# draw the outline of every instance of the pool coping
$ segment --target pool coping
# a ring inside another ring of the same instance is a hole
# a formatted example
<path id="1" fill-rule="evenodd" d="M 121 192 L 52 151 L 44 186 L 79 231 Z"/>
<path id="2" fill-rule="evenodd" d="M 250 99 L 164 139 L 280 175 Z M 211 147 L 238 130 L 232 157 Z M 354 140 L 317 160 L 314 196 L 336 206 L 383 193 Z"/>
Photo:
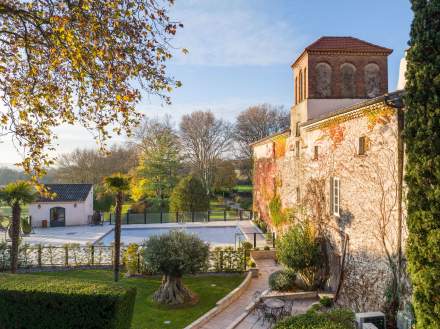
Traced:
<path id="1" fill-rule="evenodd" d="M 162 229 L 183 228 L 187 227 L 191 228 L 202 227 L 218 228 L 225 227 L 238 227 L 247 241 L 251 241 L 249 235 L 252 232 L 246 232 L 242 230 L 245 229 L 241 226 L 249 226 L 253 229 L 259 233 L 261 232 L 258 227 L 249 220 L 238 220 L 236 221 L 222 221 L 200 222 L 167 223 L 143 224 L 122 224 L 120 229 Z M 114 231 L 114 225 L 110 225 L 112 226 L 108 231 L 103 233 L 99 238 L 91 243 L 94 245 L 98 244 L 106 237 Z"/>

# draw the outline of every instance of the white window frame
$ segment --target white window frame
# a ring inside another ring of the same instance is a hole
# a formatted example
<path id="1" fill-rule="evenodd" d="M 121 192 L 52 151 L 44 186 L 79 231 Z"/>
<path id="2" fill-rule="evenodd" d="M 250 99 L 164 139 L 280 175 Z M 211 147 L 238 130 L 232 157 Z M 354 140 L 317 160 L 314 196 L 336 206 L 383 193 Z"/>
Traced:
<path id="1" fill-rule="evenodd" d="M 332 205 L 332 211 L 333 215 L 339 217 L 340 215 L 340 180 L 338 177 L 334 177 L 332 181 L 333 186 L 332 187 L 333 196 Z"/>

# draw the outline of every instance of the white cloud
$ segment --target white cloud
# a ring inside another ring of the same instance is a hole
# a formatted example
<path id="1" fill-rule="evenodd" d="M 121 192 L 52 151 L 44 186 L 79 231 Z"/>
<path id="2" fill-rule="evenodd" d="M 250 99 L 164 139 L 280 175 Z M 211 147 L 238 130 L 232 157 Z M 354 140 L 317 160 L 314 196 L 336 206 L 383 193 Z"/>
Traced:
<path id="1" fill-rule="evenodd" d="M 292 26 L 291 22 L 283 21 L 283 18 L 257 7 L 254 1 L 239 0 L 235 1 L 207 1 L 196 0 L 187 2 L 178 2 L 171 14 L 183 22 L 184 28 L 178 31 L 177 36 L 173 44 L 190 50 L 188 55 L 177 53 L 174 61 L 179 64 L 208 65 L 262 65 L 283 64 L 291 62 L 303 40 Z M 267 7 L 271 6 L 272 2 L 266 2 Z"/>

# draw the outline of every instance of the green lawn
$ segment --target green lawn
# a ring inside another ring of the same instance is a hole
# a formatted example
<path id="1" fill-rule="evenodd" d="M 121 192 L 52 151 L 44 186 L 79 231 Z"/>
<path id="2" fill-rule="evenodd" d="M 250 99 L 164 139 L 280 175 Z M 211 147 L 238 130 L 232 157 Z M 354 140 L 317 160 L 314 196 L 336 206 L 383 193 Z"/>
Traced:
<path id="1" fill-rule="evenodd" d="M 251 186 L 253 185 L 237 185 L 233 188 L 236 190 L 240 192 L 252 192 L 253 187 Z"/>
<path id="2" fill-rule="evenodd" d="M 11 216 L 11 207 L 3 205 L 1 205 L 0 208 L 0 216 Z M 21 215 L 24 216 L 28 216 L 28 206 L 23 206 Z"/>
<path id="3" fill-rule="evenodd" d="M 190 276 L 184 279 L 185 284 L 194 292 L 198 294 L 199 298 L 199 302 L 195 305 L 178 308 L 171 308 L 158 305 L 152 301 L 152 296 L 154 292 L 160 285 L 160 278 L 122 278 L 119 284 L 125 287 L 137 287 L 137 294 L 133 319 L 132 324 L 132 329 L 162 329 L 166 328 L 175 329 L 182 329 L 199 317 L 215 306 L 215 303 L 240 284 L 244 278 L 241 274 L 221 275 L 206 275 L 195 277 Z M 78 270 L 76 271 L 45 273 L 35 273 L 30 275 L 43 275 L 47 277 L 72 278 L 99 281 L 112 281 L 112 272 L 104 270 Z M 163 324 L 168 320 L 172 322 L 169 324 Z"/>

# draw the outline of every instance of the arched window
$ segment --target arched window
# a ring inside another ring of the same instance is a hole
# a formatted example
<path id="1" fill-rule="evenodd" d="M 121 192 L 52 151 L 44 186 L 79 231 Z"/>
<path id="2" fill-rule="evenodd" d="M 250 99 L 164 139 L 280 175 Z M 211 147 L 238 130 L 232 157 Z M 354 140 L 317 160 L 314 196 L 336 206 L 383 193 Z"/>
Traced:
<path id="1" fill-rule="evenodd" d="M 345 64 L 342 64 L 340 69 L 341 73 L 341 94 L 342 98 L 354 98 L 356 94 L 355 74 L 356 70 L 355 66 L 353 64 L 347 63 L 343 63 Z"/>
<path id="2" fill-rule="evenodd" d="M 299 75 L 299 99 L 300 103 L 302 101 L 303 91 L 303 81 L 302 70 L 300 70 Z"/>
<path id="3" fill-rule="evenodd" d="M 298 104 L 298 77 L 295 77 L 295 104 Z"/>
<path id="4" fill-rule="evenodd" d="M 380 95 L 381 94 L 381 90 L 380 85 L 381 87 L 380 69 L 378 65 L 374 63 L 370 63 L 365 66 L 364 70 L 364 74 L 365 92 L 367 97 L 372 98 Z"/>
<path id="5" fill-rule="evenodd" d="M 304 84 L 303 89 L 303 95 L 304 93 L 303 98 L 306 99 L 307 97 L 307 68 L 304 68 L 304 74 L 303 81 L 304 79 L 303 84 Z"/>
<path id="6" fill-rule="evenodd" d="M 50 226 L 54 227 L 59 226 L 65 226 L 65 208 L 61 207 L 54 207 L 50 209 Z"/>
<path id="7" fill-rule="evenodd" d="M 332 69 L 330 65 L 326 63 L 318 63 L 315 68 L 316 72 L 316 92 L 318 97 L 323 98 L 330 97 L 332 93 L 331 91 L 332 73 Z"/>

